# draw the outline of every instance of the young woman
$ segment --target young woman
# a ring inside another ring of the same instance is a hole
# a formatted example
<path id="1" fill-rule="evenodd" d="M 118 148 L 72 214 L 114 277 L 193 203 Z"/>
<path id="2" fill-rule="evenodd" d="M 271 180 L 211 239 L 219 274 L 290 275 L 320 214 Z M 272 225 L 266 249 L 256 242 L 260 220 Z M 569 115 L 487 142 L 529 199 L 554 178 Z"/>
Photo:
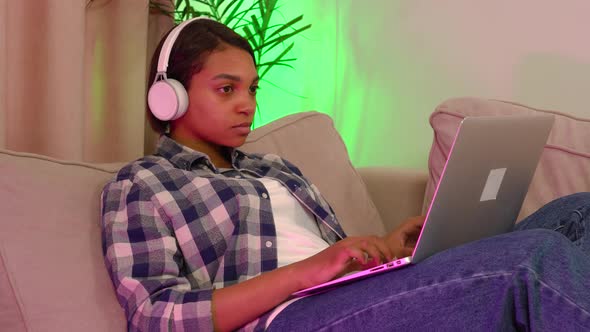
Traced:
<path id="1" fill-rule="evenodd" d="M 328 203 L 293 164 L 277 156 L 248 154 L 239 150 L 249 133 L 256 106 L 258 79 L 252 50 L 247 41 L 225 26 L 212 20 L 194 20 L 184 26 L 174 43 L 168 63 L 167 77 L 177 79 L 188 92 L 188 107 L 184 115 L 169 121 L 161 121 L 148 112 L 153 126 L 162 133 L 156 153 L 128 164 L 104 188 L 102 199 L 103 248 L 106 264 L 131 330 L 203 330 L 268 329 L 272 331 L 359 330 L 467 329 L 472 330 L 554 329 L 577 330 L 590 328 L 590 267 L 589 248 L 582 240 L 590 228 L 590 193 L 580 193 L 552 202 L 518 225 L 518 230 L 529 228 L 547 228 L 513 232 L 447 250 L 411 267 L 377 276 L 281 306 L 293 292 L 325 282 L 350 271 L 363 269 L 391 259 L 410 255 L 424 219 L 420 217 L 410 219 L 386 236 L 346 237 Z M 163 41 L 152 59 L 150 82 L 155 77 Z"/>

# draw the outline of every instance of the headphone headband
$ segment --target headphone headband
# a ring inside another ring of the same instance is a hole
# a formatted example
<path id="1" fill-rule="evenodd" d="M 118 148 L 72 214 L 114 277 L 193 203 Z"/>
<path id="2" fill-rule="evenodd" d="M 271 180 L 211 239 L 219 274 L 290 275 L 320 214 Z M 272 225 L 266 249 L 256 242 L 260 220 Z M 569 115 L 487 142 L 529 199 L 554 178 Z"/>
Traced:
<path id="1" fill-rule="evenodd" d="M 197 20 L 204 19 L 212 20 L 207 17 L 197 17 L 183 22 L 177 26 L 170 32 L 165 41 L 160 52 L 157 69 L 156 81 L 159 75 L 166 75 L 170 55 L 174 44 L 181 31 L 188 25 Z"/>

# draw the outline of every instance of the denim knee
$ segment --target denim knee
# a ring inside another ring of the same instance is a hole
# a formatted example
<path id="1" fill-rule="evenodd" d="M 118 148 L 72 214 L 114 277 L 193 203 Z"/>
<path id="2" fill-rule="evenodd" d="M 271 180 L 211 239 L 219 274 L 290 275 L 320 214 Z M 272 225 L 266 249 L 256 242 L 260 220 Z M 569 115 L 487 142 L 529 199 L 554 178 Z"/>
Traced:
<path id="1" fill-rule="evenodd" d="M 588 207 L 590 207 L 590 192 L 580 192 L 568 195 L 556 199 L 546 205 L 549 208 L 557 210 L 557 211 L 562 210 L 570 211 L 573 210 L 588 210 Z"/>
<path id="2" fill-rule="evenodd" d="M 561 233 L 548 229 L 541 228 L 537 229 L 529 229 L 517 232 L 513 232 L 516 238 L 512 239 L 516 242 L 513 250 L 524 252 L 525 256 L 530 258 L 533 256 L 540 257 L 552 252 L 557 248 L 565 249 L 565 248 L 573 246 L 570 240 Z"/>
<path id="3" fill-rule="evenodd" d="M 522 234 L 523 237 L 535 239 L 539 241 L 533 241 L 533 245 L 543 244 L 543 242 L 552 243 L 557 243 L 565 240 L 564 236 L 558 232 L 555 232 L 554 230 L 543 228 L 537 228 L 533 229 L 527 229 L 522 231 L 526 234 Z M 514 233 L 520 233 L 519 231 Z"/>
<path id="4" fill-rule="evenodd" d="M 577 192 L 579 193 L 574 193 L 557 198 L 543 206 L 541 209 L 549 209 L 553 210 L 554 209 L 558 210 L 567 209 L 567 210 L 576 209 L 581 207 L 590 205 L 590 192 Z"/>
<path id="5" fill-rule="evenodd" d="M 590 192 L 580 192 L 558 198 L 548 203 L 526 218 L 515 225 L 514 230 L 520 230 L 541 228 L 545 228 L 553 230 L 558 230 L 559 226 L 566 224 L 572 217 L 572 213 L 576 214 L 580 220 L 584 220 L 585 223 L 590 223 Z M 563 235 L 569 236 L 562 231 Z"/>

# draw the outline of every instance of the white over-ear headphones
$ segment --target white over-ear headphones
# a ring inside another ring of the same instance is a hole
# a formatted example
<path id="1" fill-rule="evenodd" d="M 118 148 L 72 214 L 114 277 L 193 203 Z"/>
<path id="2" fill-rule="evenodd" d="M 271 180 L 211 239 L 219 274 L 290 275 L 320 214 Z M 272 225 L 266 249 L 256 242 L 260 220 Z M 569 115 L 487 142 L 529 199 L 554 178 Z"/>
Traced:
<path id="1" fill-rule="evenodd" d="M 173 29 L 169 34 L 162 46 L 158 62 L 156 77 L 148 92 L 148 102 L 149 108 L 154 116 L 160 120 L 165 121 L 174 120 L 179 118 L 186 112 L 188 105 L 188 95 L 186 90 L 180 82 L 174 79 L 167 79 L 167 70 L 170 54 L 175 41 L 182 30 L 182 29 L 196 20 L 210 18 L 204 17 L 198 17 L 183 22 Z"/>

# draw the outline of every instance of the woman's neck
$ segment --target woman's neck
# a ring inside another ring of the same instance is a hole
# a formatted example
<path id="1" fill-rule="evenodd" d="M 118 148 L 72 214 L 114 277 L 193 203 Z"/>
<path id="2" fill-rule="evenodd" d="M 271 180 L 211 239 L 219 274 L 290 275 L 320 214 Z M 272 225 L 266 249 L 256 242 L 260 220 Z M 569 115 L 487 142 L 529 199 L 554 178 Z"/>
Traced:
<path id="1" fill-rule="evenodd" d="M 231 158 L 229 148 L 204 141 L 192 138 L 175 131 L 170 133 L 170 137 L 179 143 L 192 149 L 203 153 L 208 155 L 215 167 L 220 168 L 231 168 Z"/>

